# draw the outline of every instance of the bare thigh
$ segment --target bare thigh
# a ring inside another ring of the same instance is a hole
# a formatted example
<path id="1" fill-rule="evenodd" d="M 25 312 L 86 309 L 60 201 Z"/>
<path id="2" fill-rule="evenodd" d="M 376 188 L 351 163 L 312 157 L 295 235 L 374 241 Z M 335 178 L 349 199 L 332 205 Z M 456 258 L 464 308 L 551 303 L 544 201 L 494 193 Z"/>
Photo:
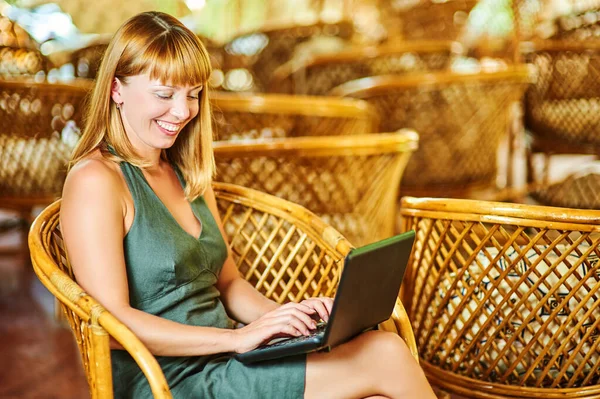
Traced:
<path id="1" fill-rule="evenodd" d="M 411 354 L 405 343 L 397 334 L 380 331 L 371 331 L 360 335 L 352 340 L 335 348 L 329 352 L 310 353 L 307 358 L 305 389 L 305 398 L 363 398 L 377 396 L 392 398 L 435 398 L 422 370 Z"/>

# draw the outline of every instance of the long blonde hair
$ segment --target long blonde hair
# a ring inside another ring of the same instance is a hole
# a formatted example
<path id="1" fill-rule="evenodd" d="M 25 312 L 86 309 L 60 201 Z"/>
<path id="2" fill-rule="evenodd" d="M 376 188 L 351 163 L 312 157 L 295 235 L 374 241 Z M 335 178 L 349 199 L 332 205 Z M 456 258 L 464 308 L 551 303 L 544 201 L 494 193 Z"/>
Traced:
<path id="1" fill-rule="evenodd" d="M 136 153 L 127 136 L 118 110 L 111 98 L 111 87 L 115 77 L 124 83 L 128 77 L 148 73 L 150 77 L 175 86 L 188 86 L 204 84 L 199 100 L 200 110 L 199 115 L 189 122 L 182 131 L 172 147 L 163 151 L 163 156 L 177 166 L 181 172 L 186 183 L 185 194 L 190 202 L 204 193 L 211 183 L 215 168 L 212 146 L 213 135 L 207 84 L 211 71 L 208 54 L 198 37 L 173 16 L 159 12 L 144 12 L 133 17 L 123 24 L 115 34 L 107 48 L 98 72 L 94 88 L 88 104 L 85 122 L 85 128 L 81 138 L 73 152 L 70 167 L 99 147 L 104 156 L 118 162 L 125 161 L 141 168 L 150 166 Z M 112 156 L 107 149 L 110 144 L 117 154 Z"/>

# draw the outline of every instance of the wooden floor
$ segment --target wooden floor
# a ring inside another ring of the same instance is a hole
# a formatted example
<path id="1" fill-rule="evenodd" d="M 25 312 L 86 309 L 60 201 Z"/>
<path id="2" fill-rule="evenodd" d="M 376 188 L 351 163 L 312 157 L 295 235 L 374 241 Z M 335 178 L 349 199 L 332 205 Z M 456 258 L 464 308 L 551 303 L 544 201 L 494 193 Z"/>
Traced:
<path id="1" fill-rule="evenodd" d="M 23 254 L 16 253 L 8 256 L 0 254 L 0 398 L 38 399 L 43 398 L 77 399 L 89 397 L 87 385 L 76 346 L 70 331 L 54 322 L 53 313 L 53 298 L 37 280 Z M 0 248 L 19 248 L 19 235 L 16 231 L 0 232 Z"/>

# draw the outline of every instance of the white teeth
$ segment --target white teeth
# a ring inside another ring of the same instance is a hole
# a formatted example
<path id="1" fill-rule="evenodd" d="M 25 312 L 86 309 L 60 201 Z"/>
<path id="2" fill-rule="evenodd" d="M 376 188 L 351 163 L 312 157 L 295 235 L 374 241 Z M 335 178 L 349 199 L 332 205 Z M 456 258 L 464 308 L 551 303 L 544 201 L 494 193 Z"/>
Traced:
<path id="1" fill-rule="evenodd" d="M 156 121 L 159 126 L 171 132 L 174 132 L 178 130 L 178 125 L 176 125 L 172 124 L 157 120 L 158 121 Z"/>

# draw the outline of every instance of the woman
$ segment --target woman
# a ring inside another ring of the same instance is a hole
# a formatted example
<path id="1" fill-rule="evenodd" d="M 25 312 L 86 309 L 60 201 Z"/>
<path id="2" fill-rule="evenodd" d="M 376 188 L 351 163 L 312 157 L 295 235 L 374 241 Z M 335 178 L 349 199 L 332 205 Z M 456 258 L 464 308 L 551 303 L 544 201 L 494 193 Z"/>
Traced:
<path id="1" fill-rule="evenodd" d="M 206 86 L 211 70 L 207 53 L 195 35 L 174 18 L 162 13 L 151 12 L 134 16 L 117 31 L 105 54 L 91 99 L 85 131 L 73 155 L 72 166 L 64 187 L 61 215 L 61 226 L 76 278 L 83 288 L 131 329 L 157 357 L 175 398 L 243 397 L 272 398 L 327 397 L 434 397 L 424 375 L 398 335 L 381 332 L 365 333 L 327 353 L 317 353 L 250 365 L 241 364 L 231 355 L 253 349 L 276 336 L 309 334 L 318 318 L 327 319 L 333 302 L 328 298 L 318 298 L 281 306 L 265 298 L 240 276 L 228 251 L 211 186 L 214 168 L 210 111 Z M 115 397 L 151 398 L 149 387 L 141 371 L 125 350 L 112 350 Z M 233 330 L 231 318 L 246 325 Z"/>

